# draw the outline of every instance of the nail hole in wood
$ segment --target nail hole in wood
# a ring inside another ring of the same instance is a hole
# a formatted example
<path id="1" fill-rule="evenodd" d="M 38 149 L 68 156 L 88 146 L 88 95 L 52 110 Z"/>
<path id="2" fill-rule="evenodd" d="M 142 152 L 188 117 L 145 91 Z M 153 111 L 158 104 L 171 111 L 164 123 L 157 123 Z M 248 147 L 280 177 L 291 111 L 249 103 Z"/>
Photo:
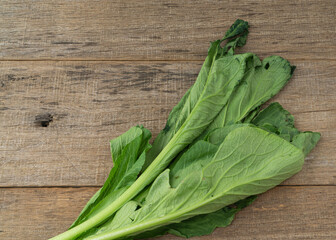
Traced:
<path id="1" fill-rule="evenodd" d="M 53 119 L 53 116 L 49 113 L 45 113 L 47 114 L 40 114 L 35 117 L 35 122 L 42 127 L 48 127 L 51 121 L 52 123 Z"/>

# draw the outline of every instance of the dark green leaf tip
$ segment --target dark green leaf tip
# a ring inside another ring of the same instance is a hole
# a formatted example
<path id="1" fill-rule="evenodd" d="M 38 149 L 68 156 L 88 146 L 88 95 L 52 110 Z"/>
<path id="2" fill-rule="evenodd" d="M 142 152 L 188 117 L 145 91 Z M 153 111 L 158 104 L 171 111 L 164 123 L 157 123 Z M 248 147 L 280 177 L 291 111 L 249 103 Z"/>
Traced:
<path id="1" fill-rule="evenodd" d="M 234 37 L 247 31 L 249 27 L 248 22 L 240 19 L 237 19 L 231 26 L 230 28 L 226 33 L 223 39 L 223 40 Z"/>

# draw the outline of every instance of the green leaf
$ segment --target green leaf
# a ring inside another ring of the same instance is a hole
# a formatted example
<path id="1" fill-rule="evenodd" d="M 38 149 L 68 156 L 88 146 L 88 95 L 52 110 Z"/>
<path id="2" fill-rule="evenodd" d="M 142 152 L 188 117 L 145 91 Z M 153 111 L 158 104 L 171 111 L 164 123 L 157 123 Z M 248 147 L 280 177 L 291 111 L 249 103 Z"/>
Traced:
<path id="1" fill-rule="evenodd" d="M 224 227 L 228 225 L 232 222 L 234 215 L 244 207 L 251 203 L 251 199 L 248 198 L 236 203 L 234 207 L 226 207 L 214 213 L 212 213 L 194 217 L 183 221 L 181 223 L 168 225 L 161 228 L 155 229 L 153 231 L 145 232 L 135 237 L 131 237 L 134 239 L 140 239 L 162 235 L 169 233 L 179 236 L 183 236 L 187 237 L 204 235 L 212 232 L 215 227 Z M 200 170 L 211 161 L 219 147 L 211 143 L 204 141 L 198 141 L 187 151 L 180 158 L 171 168 L 170 174 L 170 183 L 172 187 L 176 187 L 180 183 L 181 183 L 188 174 L 195 171 Z M 157 200 L 169 192 L 170 187 L 167 180 L 166 183 L 159 187 L 152 186 L 153 189 L 158 189 L 164 192 L 164 194 L 154 193 L 146 193 L 150 196 L 158 196 Z M 160 175 L 160 179 L 167 179 L 168 174 L 167 173 Z M 155 184 L 163 182 L 162 180 L 156 181 Z M 147 200 L 145 204 L 149 204 Z M 228 127 L 235 126 L 236 125 L 232 125 Z"/>
<path id="2" fill-rule="evenodd" d="M 254 195 L 245 199 L 239 201 L 232 206 L 225 207 L 215 212 L 203 215 L 199 215 L 175 224 L 170 224 L 170 225 L 155 229 L 151 231 L 144 232 L 132 237 L 132 239 L 139 239 L 150 238 L 159 236 L 164 235 L 168 233 L 178 236 L 188 238 L 198 236 L 202 236 L 210 234 L 218 227 L 226 227 L 230 225 L 234 219 L 236 213 L 251 204 L 256 198 Z"/>
<path id="3" fill-rule="evenodd" d="M 212 130 L 223 126 L 240 122 L 252 111 L 268 100 L 280 91 L 286 84 L 292 76 L 292 72 L 291 67 L 288 61 L 278 56 L 272 56 L 265 59 L 260 63 L 259 59 L 256 57 L 249 62 L 247 68 L 243 81 L 239 85 L 231 96 L 227 105 L 224 107 L 216 118 L 208 128 L 206 132 L 208 132 Z"/>
<path id="4" fill-rule="evenodd" d="M 295 136 L 294 137 L 292 143 L 294 145 L 300 149 L 302 150 L 305 155 L 306 156 L 316 145 L 320 138 L 320 133 L 314 132 L 302 132 Z"/>
<path id="5" fill-rule="evenodd" d="M 247 31 L 248 31 L 249 26 L 247 21 L 241 20 L 242 19 L 237 19 L 234 23 L 226 33 L 223 39 L 228 39 L 244 33 Z"/>
<path id="6" fill-rule="evenodd" d="M 277 134 L 302 150 L 305 156 L 315 147 L 320 138 L 320 133 L 312 132 L 301 132 L 295 128 L 294 123 L 294 117 L 278 103 L 272 103 L 265 109 L 260 112 L 252 121 L 252 123 L 264 129 Z"/>
<path id="7" fill-rule="evenodd" d="M 260 106 L 250 112 L 242 121 L 242 123 L 251 123 L 253 119 L 257 116 L 260 111 L 261 106 L 260 108 Z"/>
<path id="8" fill-rule="evenodd" d="M 221 48 L 218 54 L 221 56 L 228 54 L 229 55 L 233 55 L 236 48 L 237 47 L 241 47 L 245 45 L 246 43 L 247 37 L 249 32 L 248 31 L 249 26 L 247 22 L 239 19 L 235 21 L 235 22 L 226 33 L 223 39 L 221 40 L 229 39 L 229 40 L 222 49 Z"/>
<path id="9" fill-rule="evenodd" d="M 217 56 L 217 54 L 220 48 L 220 40 L 212 42 L 210 47 L 208 51 L 208 55 L 204 62 L 202 67 L 194 84 L 187 92 L 182 98 L 179 103 L 175 106 L 169 115 L 165 128 L 158 135 L 153 143 L 153 146 L 147 155 L 147 159 L 146 161 L 145 168 L 150 164 L 163 149 L 181 127 L 195 106 L 197 102 L 202 94 L 205 87 L 209 79 L 209 74 L 212 69 Z"/>
<path id="10" fill-rule="evenodd" d="M 300 133 L 294 126 L 294 118 L 287 110 L 283 109 L 279 103 L 275 102 L 270 104 L 267 108 L 261 111 L 252 121 L 252 123 L 260 127 L 269 131 L 277 134 L 288 141 L 292 141 L 294 137 Z"/>
<path id="11" fill-rule="evenodd" d="M 108 204 L 112 202 L 124 192 L 136 179 L 145 161 L 145 153 L 150 147 L 148 142 L 151 136 L 150 131 L 141 126 L 137 127 L 133 127 L 125 133 L 114 139 L 110 142 L 112 157 L 114 161 L 114 165 L 103 187 L 91 198 L 82 211 L 79 216 L 70 228 L 74 227 L 85 221 L 85 220 L 103 210 Z"/>
<path id="12" fill-rule="evenodd" d="M 110 141 L 111 150 L 114 161 L 114 165 L 108 178 L 109 185 L 103 186 L 102 190 L 110 190 L 128 186 L 134 182 L 145 160 L 145 154 L 150 148 L 149 140 L 151 137 L 150 131 L 145 128 L 141 126 L 139 127 L 134 127 L 119 137 Z M 114 151 L 117 149 L 118 151 Z"/>
<path id="13" fill-rule="evenodd" d="M 148 166 L 164 148 L 183 124 L 195 106 L 201 96 L 206 85 L 210 77 L 209 75 L 214 65 L 215 61 L 225 55 L 230 47 L 234 49 L 237 46 L 241 46 L 245 45 L 248 32 L 248 22 L 238 19 L 235 22 L 226 33 L 222 40 L 217 40 L 211 43 L 208 50 L 208 54 L 205 60 L 194 84 L 186 93 L 179 102 L 173 109 L 169 115 L 165 128 L 161 131 L 155 140 L 151 149 L 148 153 L 144 169 Z M 222 41 L 229 38 L 233 38 L 226 44 L 224 48 L 219 47 Z M 231 41 L 236 41 L 235 45 Z M 243 34 L 243 37 L 238 35 Z"/>
<path id="14" fill-rule="evenodd" d="M 248 34 L 248 30 L 245 30 L 247 31 L 240 36 L 235 38 L 228 41 L 224 47 L 222 52 L 225 53 L 227 53 L 229 55 L 233 55 L 236 48 L 237 47 L 241 47 L 245 45 L 246 43 L 247 38 Z"/>
<path id="15" fill-rule="evenodd" d="M 144 204 L 140 209 L 136 210 L 135 217 L 131 224 L 125 225 L 115 230 L 103 232 L 99 234 L 89 237 L 88 239 L 115 239 L 131 235 L 145 231 L 149 229 L 159 227 L 173 223 L 179 222 L 197 215 L 214 212 L 226 206 L 250 196 L 262 193 L 275 186 L 299 171 L 302 167 L 304 155 L 302 151 L 278 136 L 269 133 L 255 127 L 245 126 L 231 131 L 227 136 L 210 162 L 200 170 L 190 172 L 176 188 L 171 187 L 167 180 L 165 197 L 156 200 L 155 203 Z M 162 187 L 156 186 L 154 181 L 152 188 Z M 161 174 L 167 176 L 167 170 Z M 157 191 L 151 188 L 150 192 Z"/>
<path id="16" fill-rule="evenodd" d="M 210 162 L 213 157 L 218 150 L 218 146 L 215 145 L 209 142 L 203 141 L 201 140 L 192 145 L 192 147 L 182 155 L 180 159 L 171 166 L 171 172 L 170 174 L 171 178 L 170 183 L 174 188 L 183 181 L 186 176 L 190 173 L 201 169 Z"/>
<path id="17" fill-rule="evenodd" d="M 134 201 L 130 201 L 124 205 L 115 215 L 115 216 L 112 220 L 112 221 L 107 224 L 102 225 L 97 231 L 97 234 L 102 233 L 102 232 L 116 229 L 124 225 L 127 225 L 132 223 L 134 219 L 134 216 L 133 216 L 138 206 L 138 203 Z"/>
<path id="18" fill-rule="evenodd" d="M 153 183 L 150 189 L 146 198 L 145 204 L 150 205 L 163 198 L 168 194 L 170 190 L 169 177 L 169 169 L 166 169 L 163 173 L 159 175 Z"/>
<path id="19" fill-rule="evenodd" d="M 238 128 L 246 126 L 251 126 L 253 125 L 245 124 L 233 124 L 231 125 L 230 125 L 212 130 L 206 137 L 206 140 L 211 143 L 218 146 L 222 144 L 224 140 L 230 132 Z"/>
<path id="20" fill-rule="evenodd" d="M 266 108 L 261 111 L 260 112 L 252 121 L 252 123 L 256 125 L 261 126 L 269 124 L 274 126 L 278 129 L 285 128 L 293 128 L 294 126 L 294 117 L 277 102 L 273 102 L 275 103 L 272 103 Z"/>
<path id="21" fill-rule="evenodd" d="M 140 178 L 144 187 L 152 181 L 157 175 L 161 173 L 176 156 L 199 136 L 212 121 L 227 102 L 230 96 L 235 88 L 244 76 L 247 61 L 248 61 L 255 56 L 251 53 L 231 56 L 226 56 L 216 60 L 200 95 L 194 107 L 188 115 L 186 119 L 179 129 L 175 132 L 173 137 L 152 163 L 146 170 L 144 173 L 148 170 L 147 174 L 142 174 Z M 196 87 L 194 86 L 192 90 Z"/>
<path id="22" fill-rule="evenodd" d="M 252 196 L 241 200 L 234 204 L 234 206 L 225 207 L 215 212 L 203 215 L 199 215 L 181 222 L 182 223 L 168 225 L 169 229 L 167 232 L 174 235 L 188 238 L 197 236 L 201 236 L 210 234 L 218 227 L 226 227 L 230 225 L 234 219 L 236 213 L 251 204 L 256 198 L 255 196 Z"/>

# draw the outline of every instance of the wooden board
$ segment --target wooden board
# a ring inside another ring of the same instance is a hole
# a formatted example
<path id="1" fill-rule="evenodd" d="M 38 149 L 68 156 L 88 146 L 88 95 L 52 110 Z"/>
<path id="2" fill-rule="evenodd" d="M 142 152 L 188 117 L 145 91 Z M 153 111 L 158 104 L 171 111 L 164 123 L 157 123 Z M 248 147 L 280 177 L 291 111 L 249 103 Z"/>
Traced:
<path id="1" fill-rule="evenodd" d="M 168 113 L 194 81 L 201 65 L 200 63 L 176 62 L 78 62 L 74 61 L 62 62 L 48 61 L 50 62 L 0 62 L 0 81 L 1 85 L 0 98 L 0 157 L 1 161 L 0 176 L 0 186 L 97 186 L 102 185 L 112 166 L 109 148 L 109 140 L 121 134 L 134 125 L 143 124 L 153 132 L 154 136 L 164 127 Z M 305 61 L 293 61 L 297 68 L 294 78 L 274 100 L 283 104 L 296 118 L 298 128 L 302 130 L 318 131 L 322 133 L 322 138 L 316 149 L 307 157 L 303 171 L 284 183 L 291 185 L 307 185 L 336 184 L 336 151 L 334 147 L 336 143 L 336 109 L 332 102 L 336 102 L 336 87 L 335 83 L 336 69 L 334 62 L 324 61 L 309 62 Z"/>
<path id="2" fill-rule="evenodd" d="M 336 212 L 335 208 L 336 202 L 336 186 L 312 186 L 310 187 L 278 187 L 262 195 L 251 205 L 238 214 L 232 225 L 226 228 L 219 228 L 212 235 L 205 237 L 197 237 L 192 239 L 206 239 L 219 240 L 223 239 L 242 240 L 259 239 L 257 240 L 308 239 L 315 239 L 332 240 L 336 238 Z M 32 239 L 36 240 L 49 238 L 67 229 L 90 197 L 98 188 L 6 188 L 0 190 L 0 239 Z M 165 236 L 157 239 L 162 240 L 182 239 L 174 236 Z"/>
<path id="3" fill-rule="evenodd" d="M 86 202 L 104 181 L 112 166 L 108 141 L 139 123 L 152 130 L 154 137 L 165 124 L 168 113 L 194 81 L 207 52 L 209 42 L 221 38 L 229 26 L 238 18 L 249 21 L 251 26 L 247 45 L 238 51 L 256 53 L 262 58 L 276 53 L 290 60 L 297 68 L 294 78 L 273 101 L 278 101 L 295 116 L 297 127 L 301 130 L 318 131 L 322 133 L 321 141 L 306 160 L 302 171 L 278 187 L 261 196 L 254 204 L 239 213 L 232 226 L 216 230 L 212 235 L 193 239 L 272 240 L 293 239 L 336 239 L 336 106 L 336 25 L 336 6 L 333 0 L 311 0 L 301 1 L 279 0 L 212 1 L 192 0 L 181 1 L 175 0 L 145 1 L 97 0 L 56 1 L 46 0 L 2 0 L 1 4 L 0 25 L 0 239 L 8 240 L 27 239 L 45 239 L 65 230 L 77 216 Z M 174 236 L 163 236 L 161 240 L 180 239 Z"/>
<path id="4" fill-rule="evenodd" d="M 58 1 L 44 0 L 33 1 L 25 0 L 3 0 L 1 4 L 0 29 L 0 59 L 124 59 L 131 60 L 158 59 L 201 60 L 205 57 L 210 41 L 221 38 L 229 26 L 239 17 L 250 22 L 252 27 L 248 43 L 244 50 L 253 52 L 264 56 L 272 54 L 280 54 L 284 57 L 292 59 L 336 59 L 336 34 L 334 21 L 336 17 L 334 0 L 318 0 L 296 1 L 281 0 L 263 1 L 248 0 L 244 1 L 210 1 L 196 0 L 180 1 L 176 0 L 154 1 L 149 0 L 141 1 L 134 0 L 128 1 L 113 0 L 95 1 L 86 0 L 80 1 L 72 1 L 62 0 Z"/>

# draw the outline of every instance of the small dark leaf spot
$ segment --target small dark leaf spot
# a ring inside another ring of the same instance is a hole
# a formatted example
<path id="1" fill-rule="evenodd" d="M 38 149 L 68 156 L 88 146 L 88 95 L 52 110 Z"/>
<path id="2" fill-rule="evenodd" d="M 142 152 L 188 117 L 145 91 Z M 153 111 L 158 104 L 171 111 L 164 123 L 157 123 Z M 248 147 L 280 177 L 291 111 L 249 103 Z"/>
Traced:
<path id="1" fill-rule="evenodd" d="M 49 113 L 45 113 L 47 114 L 41 114 L 36 116 L 35 118 L 35 122 L 42 127 L 48 127 L 51 121 L 52 123 L 53 119 L 53 116 Z"/>
<path id="2" fill-rule="evenodd" d="M 266 71 L 269 67 L 270 65 L 268 62 L 265 66 Z"/>

